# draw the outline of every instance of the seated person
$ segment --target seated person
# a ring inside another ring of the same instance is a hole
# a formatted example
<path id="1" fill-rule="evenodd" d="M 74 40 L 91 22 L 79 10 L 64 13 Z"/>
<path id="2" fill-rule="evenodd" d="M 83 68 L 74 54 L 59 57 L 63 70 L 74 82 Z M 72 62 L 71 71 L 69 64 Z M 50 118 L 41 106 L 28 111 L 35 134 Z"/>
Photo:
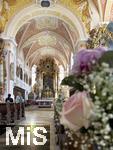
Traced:
<path id="1" fill-rule="evenodd" d="M 7 102 L 5 103 L 9 102 L 13 102 L 13 98 L 11 98 L 11 94 L 8 94 L 8 96 L 5 101 Z"/>

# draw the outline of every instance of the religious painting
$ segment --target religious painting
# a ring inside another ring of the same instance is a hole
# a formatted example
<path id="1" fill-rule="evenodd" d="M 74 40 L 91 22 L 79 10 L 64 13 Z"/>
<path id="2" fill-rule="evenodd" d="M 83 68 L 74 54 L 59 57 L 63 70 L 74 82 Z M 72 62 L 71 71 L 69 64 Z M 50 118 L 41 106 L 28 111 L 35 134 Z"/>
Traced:
<path id="1" fill-rule="evenodd" d="M 49 90 L 53 90 L 53 85 L 54 79 L 53 81 L 53 76 L 48 75 L 44 75 L 43 80 L 43 86 L 45 90 L 48 89 Z"/>

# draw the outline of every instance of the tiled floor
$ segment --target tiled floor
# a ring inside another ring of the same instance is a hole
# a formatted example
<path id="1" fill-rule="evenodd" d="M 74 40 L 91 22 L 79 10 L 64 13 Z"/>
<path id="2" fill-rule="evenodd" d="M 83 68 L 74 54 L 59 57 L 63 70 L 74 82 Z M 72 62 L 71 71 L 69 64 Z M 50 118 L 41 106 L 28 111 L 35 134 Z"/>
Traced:
<path id="1" fill-rule="evenodd" d="M 50 109 L 40 109 L 36 106 L 29 106 L 31 107 L 27 107 L 26 110 L 26 119 L 22 121 L 18 122 L 14 128 L 19 125 L 19 126 L 22 125 L 31 125 L 29 126 L 33 125 L 42 126 L 40 127 L 44 126 L 47 127 L 45 126 L 49 126 L 50 132 L 48 132 L 50 136 L 48 137 L 50 137 L 48 141 L 49 141 L 50 145 L 50 148 L 45 148 L 45 149 L 42 147 L 37 149 L 43 150 L 41 149 L 46 150 L 56 150 L 55 141 L 55 135 L 54 122 L 53 117 L 54 119 L 54 111 Z M 37 150 L 35 146 L 34 148 L 31 146 L 27 148 L 23 147 L 23 148 L 24 148 L 28 150 L 30 149 L 30 150 L 34 149 L 32 150 Z M 4 142 L 4 136 L 5 138 L 4 134 L 0 136 L 0 140 L 1 144 L 3 139 Z M 1 148 L 0 146 L 0 150 L 6 150 L 6 146 L 4 149 L 3 147 Z M 21 150 L 19 149 L 23 150 L 22 149 L 22 147 L 19 147 L 18 150 Z M 15 148 L 17 149 L 17 147 Z"/>
<path id="2" fill-rule="evenodd" d="M 54 150 L 56 149 L 55 146 L 55 136 L 54 123 L 54 119 L 53 121 L 54 116 L 54 112 L 53 110 L 48 108 L 44 109 L 39 108 L 36 106 L 30 106 L 32 107 L 27 107 L 26 110 L 26 119 L 21 122 L 21 124 L 33 124 L 37 123 L 38 125 L 42 124 L 40 125 L 50 125 L 50 150 Z"/>

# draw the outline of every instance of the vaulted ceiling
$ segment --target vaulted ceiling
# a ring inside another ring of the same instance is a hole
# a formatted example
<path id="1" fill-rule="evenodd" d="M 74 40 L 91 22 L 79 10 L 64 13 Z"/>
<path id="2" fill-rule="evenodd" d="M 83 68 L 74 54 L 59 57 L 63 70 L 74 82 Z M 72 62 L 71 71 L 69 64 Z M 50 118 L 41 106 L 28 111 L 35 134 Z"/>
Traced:
<path id="1" fill-rule="evenodd" d="M 7 29 L 10 23 L 10 27 L 8 33 L 13 29 L 13 25 L 14 21 L 12 21 L 18 13 L 25 9 L 29 7 L 29 11 L 25 14 L 27 15 L 21 19 L 16 17 L 17 21 L 20 20 L 15 26 L 15 34 L 12 33 L 11 35 L 14 35 L 17 43 L 18 52 L 23 52 L 25 61 L 32 67 L 33 64 L 38 64 L 40 59 L 43 57 L 49 56 L 52 57 L 65 67 L 66 67 L 66 64 L 69 64 L 72 52 L 74 52 L 75 48 L 77 42 L 88 35 L 89 31 L 96 26 L 101 22 L 106 22 L 113 21 L 113 0 L 50 0 L 53 4 L 54 11 L 44 8 L 45 9 L 41 10 L 40 5 L 39 6 L 40 0 L 33 0 L 0 0 L 0 33 L 7 34 Z M 77 16 L 75 20 L 69 16 L 69 12 L 75 16 Z M 64 10 L 57 11 L 62 8 L 60 6 L 70 11 L 68 12 L 63 12 Z M 65 13 L 70 18 L 66 18 Z M 34 8 L 37 11 L 33 11 Z M 38 11 L 39 8 L 41 11 L 39 12 Z M 20 16 L 24 16 L 24 13 Z M 76 20 L 80 20 L 77 23 Z M 74 29 L 74 25 L 76 26 Z M 85 35 L 83 36 L 80 35 Z"/>
<path id="2" fill-rule="evenodd" d="M 23 51 L 24 53 L 24 57 L 26 61 L 26 62 L 30 62 L 30 65 L 37 64 L 42 57 L 43 56 L 52 56 L 59 60 L 59 61 L 64 67 L 64 64 L 69 63 L 71 55 L 71 52 L 73 52 L 73 47 L 72 38 L 76 44 L 77 36 L 78 35 L 76 30 L 72 30 L 68 25 L 59 19 L 54 17 L 49 17 L 43 16 L 45 17 L 41 17 L 33 19 L 28 22 L 21 27 L 16 36 L 16 43 L 17 41 L 19 51 Z"/>

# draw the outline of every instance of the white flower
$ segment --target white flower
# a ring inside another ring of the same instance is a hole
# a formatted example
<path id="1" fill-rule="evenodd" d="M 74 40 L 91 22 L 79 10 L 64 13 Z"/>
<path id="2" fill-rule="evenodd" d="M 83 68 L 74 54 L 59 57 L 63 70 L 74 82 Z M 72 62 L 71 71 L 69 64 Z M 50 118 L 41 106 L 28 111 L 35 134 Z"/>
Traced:
<path id="1" fill-rule="evenodd" d="M 113 146 L 109 148 L 111 149 L 109 150 L 113 150 Z"/>
<path id="2" fill-rule="evenodd" d="M 68 132 L 70 131 L 65 131 L 66 134 L 70 133 Z"/>
<path id="3" fill-rule="evenodd" d="M 107 113 L 105 111 L 103 114 L 103 117 L 106 117 L 107 115 Z"/>
<path id="4" fill-rule="evenodd" d="M 110 138 L 110 136 L 109 135 L 105 135 L 104 138 L 105 140 L 109 140 Z"/>
<path id="5" fill-rule="evenodd" d="M 97 62 L 94 60 L 92 60 L 91 63 L 94 64 Z"/>
<path id="6" fill-rule="evenodd" d="M 99 100 L 99 97 L 97 96 L 94 97 L 96 98 L 94 99 Z M 97 101 L 98 104 L 100 104 L 100 101 Z"/>
<path id="7" fill-rule="evenodd" d="M 105 132 L 110 132 L 111 130 L 110 126 L 108 125 L 110 124 L 107 124 L 105 130 Z"/>
<path id="8" fill-rule="evenodd" d="M 63 144 L 66 146 L 69 144 L 65 143 Z"/>
<path id="9" fill-rule="evenodd" d="M 74 140 L 72 136 L 71 138 L 72 142 Z"/>
<path id="10" fill-rule="evenodd" d="M 88 90 L 89 88 L 88 84 L 84 85 L 84 88 Z"/>
<path id="11" fill-rule="evenodd" d="M 105 67 L 104 72 L 112 74 L 109 72 L 111 72 L 110 68 L 106 68 Z M 110 74 L 110 76 L 111 76 L 111 75 Z"/>
<path id="12" fill-rule="evenodd" d="M 99 131 L 101 132 L 99 133 L 104 134 L 105 131 L 103 129 Z M 106 129 L 106 131 L 107 131 L 107 130 Z"/>
<path id="13" fill-rule="evenodd" d="M 73 142 L 69 142 L 69 145 L 73 144 L 71 143 Z"/>
<path id="14" fill-rule="evenodd" d="M 111 95 L 110 97 L 109 95 L 108 100 L 113 100 L 113 97 Z"/>
<path id="15" fill-rule="evenodd" d="M 107 117 L 103 117 L 102 120 L 105 124 L 107 122 L 109 118 Z"/>
<path id="16" fill-rule="evenodd" d="M 113 114 L 109 114 L 109 118 L 113 118 Z"/>
<path id="17" fill-rule="evenodd" d="M 109 68 L 109 64 L 103 62 L 102 65 L 102 67 Z"/>
<path id="18" fill-rule="evenodd" d="M 106 96 L 108 94 L 105 92 L 106 91 L 102 92 L 102 96 Z"/>
<path id="19" fill-rule="evenodd" d="M 73 146 L 76 148 L 78 146 L 78 142 L 76 140 Z"/>
<path id="20" fill-rule="evenodd" d="M 109 105 L 108 103 L 107 109 L 111 110 L 112 106 L 111 102 Z"/>
<path id="21" fill-rule="evenodd" d="M 90 80 L 93 80 L 94 79 L 94 75 L 92 74 L 89 75 Z"/>
<path id="22" fill-rule="evenodd" d="M 106 145 L 104 141 L 100 141 L 100 145 L 103 146 L 105 146 Z"/>
<path id="23" fill-rule="evenodd" d="M 98 82 L 103 81 L 103 80 L 98 74 L 94 80 L 96 80 Z"/>

